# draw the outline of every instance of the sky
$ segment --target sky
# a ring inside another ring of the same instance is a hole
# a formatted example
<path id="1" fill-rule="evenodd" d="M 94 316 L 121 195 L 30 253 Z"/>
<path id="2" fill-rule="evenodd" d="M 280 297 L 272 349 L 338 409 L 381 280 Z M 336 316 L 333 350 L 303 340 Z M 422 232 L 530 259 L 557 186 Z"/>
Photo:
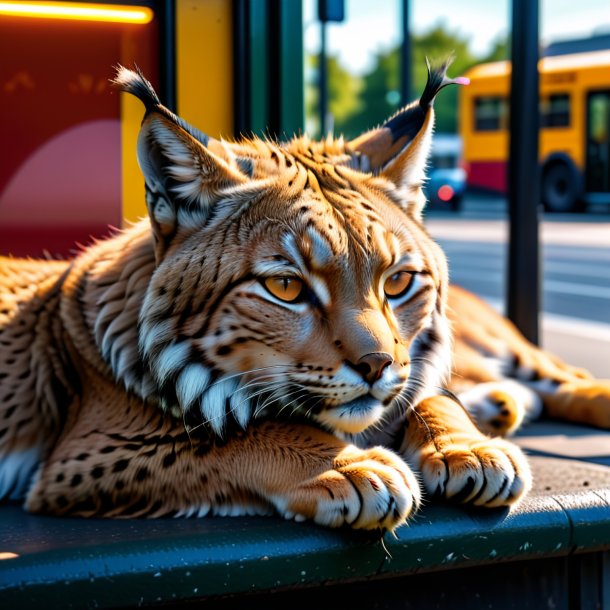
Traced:
<path id="1" fill-rule="evenodd" d="M 401 39 L 401 2 L 397 0 L 346 0 L 346 21 L 340 24 L 329 24 L 328 29 L 328 46 L 330 54 L 339 55 L 342 64 L 357 73 L 362 73 L 371 67 L 372 53 L 397 45 Z M 477 54 L 484 54 L 498 37 L 508 32 L 510 15 L 510 0 L 411 0 L 410 7 L 411 31 L 419 33 L 427 31 L 440 21 L 444 21 L 448 28 L 470 38 L 472 50 Z M 540 35 L 543 44 L 558 40 L 589 36 L 596 32 L 610 33 L 610 0 L 541 0 Z M 308 51 L 315 52 L 319 47 L 319 25 L 316 20 L 317 0 L 305 0 L 305 44 Z"/>

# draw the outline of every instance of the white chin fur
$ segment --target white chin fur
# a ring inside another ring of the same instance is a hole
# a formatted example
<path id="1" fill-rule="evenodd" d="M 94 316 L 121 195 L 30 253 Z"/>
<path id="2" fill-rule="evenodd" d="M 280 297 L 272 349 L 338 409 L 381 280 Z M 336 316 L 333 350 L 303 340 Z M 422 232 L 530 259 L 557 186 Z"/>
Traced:
<path id="1" fill-rule="evenodd" d="M 349 434 L 356 434 L 361 432 L 380 421 L 384 411 L 383 405 L 377 405 L 367 409 L 358 410 L 353 407 L 345 405 L 336 407 L 323 411 L 316 415 L 315 419 L 324 426 L 332 430 Z"/>

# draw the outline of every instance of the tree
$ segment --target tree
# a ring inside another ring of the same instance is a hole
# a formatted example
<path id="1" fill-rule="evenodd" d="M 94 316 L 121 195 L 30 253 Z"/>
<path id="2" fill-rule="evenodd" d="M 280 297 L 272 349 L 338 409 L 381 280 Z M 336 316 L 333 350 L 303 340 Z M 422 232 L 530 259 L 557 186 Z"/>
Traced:
<path id="1" fill-rule="evenodd" d="M 506 60 L 510 58 L 510 51 L 508 37 L 505 35 L 501 35 L 495 40 L 491 49 L 485 56 L 479 58 L 478 63 L 484 63 L 493 62 Z"/>
<path id="2" fill-rule="evenodd" d="M 469 39 L 449 30 L 444 22 L 439 22 L 429 31 L 419 36 L 414 36 L 412 40 L 413 48 L 413 87 L 418 96 L 424 89 L 427 77 L 427 72 L 425 58 L 436 61 L 441 61 L 446 58 L 452 56 L 454 60 L 449 70 L 450 75 L 458 76 L 477 63 L 477 59 L 473 56 L 469 48 Z M 436 131 L 455 133 L 457 128 L 458 87 L 449 87 L 435 100 L 436 126 Z"/>
<path id="3" fill-rule="evenodd" d="M 399 101 L 399 57 L 398 50 L 393 50 L 387 53 L 381 53 L 377 55 L 373 69 L 363 77 L 359 108 L 357 112 L 336 122 L 337 132 L 342 133 L 349 137 L 353 137 L 379 124 L 396 111 Z M 391 94 L 395 93 L 393 100 Z"/>
<path id="4" fill-rule="evenodd" d="M 329 57 L 329 107 L 335 122 L 335 133 L 342 133 L 351 138 L 381 123 L 398 110 L 399 104 L 400 47 L 377 53 L 372 69 L 361 77 L 350 73 L 335 57 Z M 440 61 L 453 55 L 454 59 L 448 74 L 455 76 L 462 75 L 470 68 L 479 63 L 505 59 L 508 54 L 508 45 L 506 37 L 499 37 L 485 56 L 477 57 L 470 49 L 470 38 L 449 28 L 445 21 L 438 21 L 429 31 L 412 36 L 413 77 L 412 88 L 415 98 L 423 91 L 427 78 L 426 57 L 433 61 Z M 458 99 L 459 93 L 458 87 L 449 87 L 442 92 L 435 102 L 437 132 L 455 133 L 457 129 Z M 317 116 L 317 95 L 308 97 L 308 116 Z M 313 64 L 317 65 L 317 58 L 312 58 Z"/>
<path id="5" fill-rule="evenodd" d="M 343 68 L 337 56 L 328 56 L 327 61 L 329 106 L 329 111 L 334 119 L 335 125 L 343 125 L 348 118 L 360 112 L 362 105 L 361 92 L 363 85 L 362 79 Z M 319 107 L 318 88 L 315 79 L 318 73 L 319 56 L 311 55 L 306 58 L 309 73 L 314 76 L 307 78 L 308 86 L 306 90 L 306 116 L 318 119 Z M 319 120 L 315 120 L 315 124 L 310 124 L 307 131 L 311 133 L 319 130 Z"/>
<path id="6" fill-rule="evenodd" d="M 351 115 L 336 121 L 337 131 L 342 132 L 351 137 L 382 122 L 396 111 L 399 105 L 399 65 L 400 59 L 399 48 L 394 48 L 388 51 L 377 54 L 373 68 L 363 77 L 360 110 Z M 449 30 L 444 22 L 439 22 L 429 31 L 412 37 L 414 74 L 413 83 L 413 90 L 419 92 L 423 91 L 427 77 L 425 57 L 438 61 L 451 56 L 455 58 L 449 73 L 457 75 L 461 74 L 478 61 L 469 48 L 469 39 Z M 435 103 L 437 130 L 443 132 L 455 132 L 457 128 L 457 88 L 446 89 Z"/>

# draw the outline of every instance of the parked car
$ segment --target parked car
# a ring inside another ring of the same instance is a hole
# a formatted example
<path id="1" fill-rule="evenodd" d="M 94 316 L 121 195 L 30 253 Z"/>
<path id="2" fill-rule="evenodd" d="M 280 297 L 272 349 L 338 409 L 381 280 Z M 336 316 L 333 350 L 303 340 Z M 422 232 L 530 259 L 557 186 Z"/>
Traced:
<path id="1" fill-rule="evenodd" d="M 430 207 L 435 208 L 450 209 L 456 211 L 460 209 L 463 195 L 466 187 L 466 172 L 461 166 L 462 143 L 460 136 L 447 134 L 437 134 L 433 140 L 428 172 L 428 180 L 426 184 L 426 192 Z"/>

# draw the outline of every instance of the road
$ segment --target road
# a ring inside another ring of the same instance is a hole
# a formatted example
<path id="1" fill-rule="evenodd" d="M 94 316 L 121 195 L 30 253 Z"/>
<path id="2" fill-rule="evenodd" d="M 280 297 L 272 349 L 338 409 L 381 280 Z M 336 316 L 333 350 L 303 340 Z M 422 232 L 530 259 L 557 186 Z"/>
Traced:
<path id="1" fill-rule="evenodd" d="M 542 345 L 573 364 L 583 366 L 598 376 L 610 379 L 610 214 L 605 210 L 596 210 L 591 214 L 556 216 L 545 216 L 541 224 L 543 288 L 542 293 Z M 428 229 L 445 250 L 449 259 L 452 281 L 465 287 L 480 295 L 502 311 L 505 300 L 505 269 L 507 249 L 507 223 L 504 202 L 501 198 L 478 197 L 466 198 L 462 213 L 429 212 L 427 220 Z"/>

